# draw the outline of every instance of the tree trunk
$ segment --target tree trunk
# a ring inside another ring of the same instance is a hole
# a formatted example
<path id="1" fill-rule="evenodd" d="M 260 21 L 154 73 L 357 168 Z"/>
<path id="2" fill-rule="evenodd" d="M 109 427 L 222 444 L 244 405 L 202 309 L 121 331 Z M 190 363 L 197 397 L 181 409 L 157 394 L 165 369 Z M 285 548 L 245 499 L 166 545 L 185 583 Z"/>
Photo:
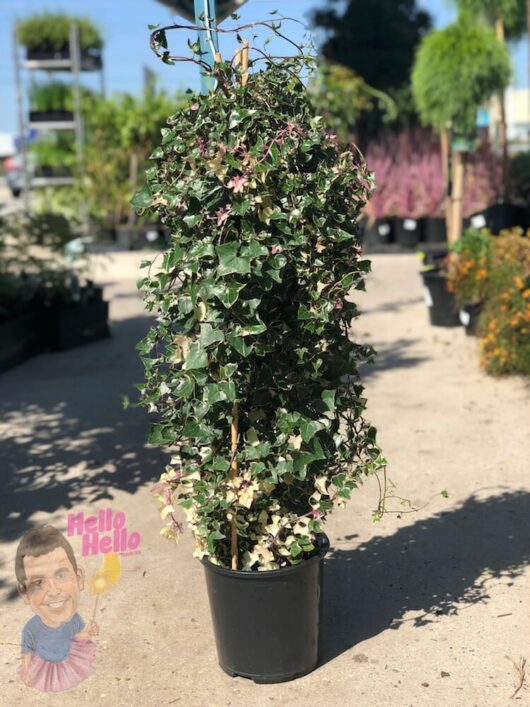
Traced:
<path id="1" fill-rule="evenodd" d="M 503 197 L 506 198 L 508 169 L 508 147 L 507 132 L 506 109 L 505 94 L 504 90 L 499 93 L 500 111 L 499 134 L 499 139 L 502 155 L 502 171 Z M 495 21 L 495 28 L 497 37 L 501 42 L 505 43 L 505 30 L 503 21 L 500 18 Z"/>
<path id="2" fill-rule="evenodd" d="M 440 144 L 442 161 L 442 165 L 445 185 L 445 198 L 444 202 L 447 238 L 449 238 L 451 233 L 452 214 L 451 213 L 452 209 L 450 171 L 450 136 L 448 128 L 443 128 L 440 134 Z"/>
<path id="3" fill-rule="evenodd" d="M 461 237 L 463 228 L 463 208 L 464 198 L 465 168 L 466 154 L 458 151 L 453 151 L 453 174 L 452 197 L 452 227 L 449 239 L 450 244 L 455 243 Z"/>

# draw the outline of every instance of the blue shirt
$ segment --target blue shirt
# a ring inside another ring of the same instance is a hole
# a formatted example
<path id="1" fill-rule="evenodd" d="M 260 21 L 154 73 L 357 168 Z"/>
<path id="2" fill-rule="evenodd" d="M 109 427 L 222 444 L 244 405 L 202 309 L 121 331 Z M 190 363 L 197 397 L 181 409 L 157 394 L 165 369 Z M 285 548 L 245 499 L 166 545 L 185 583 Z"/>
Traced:
<path id="1" fill-rule="evenodd" d="M 51 662 L 62 662 L 69 654 L 71 644 L 76 634 L 84 629 L 85 623 L 76 612 L 69 621 L 55 628 L 46 626 L 36 614 L 25 624 L 22 634 L 22 653 L 34 652 L 42 659 Z"/>

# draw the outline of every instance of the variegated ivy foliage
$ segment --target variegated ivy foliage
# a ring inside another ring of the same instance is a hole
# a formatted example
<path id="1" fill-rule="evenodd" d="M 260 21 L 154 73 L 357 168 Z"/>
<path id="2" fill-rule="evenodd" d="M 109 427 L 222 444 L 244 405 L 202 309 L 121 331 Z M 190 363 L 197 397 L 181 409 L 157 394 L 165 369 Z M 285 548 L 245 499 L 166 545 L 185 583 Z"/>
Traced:
<path id="1" fill-rule="evenodd" d="M 145 384 L 140 386 L 142 402 L 160 418 L 153 427 L 149 442 L 171 449 L 171 461 L 156 488 L 168 526 L 161 533 L 175 537 L 181 529 L 173 514 L 177 504 L 184 509 L 196 540 L 196 556 L 230 567 L 230 519 L 237 515 L 238 568 L 265 570 L 296 564 L 314 552 L 323 521 L 335 505 L 343 504 L 364 475 L 379 470 L 383 464 L 372 427 L 362 418 L 365 405 L 356 365 L 372 357 L 372 350 L 348 340 L 348 329 L 358 310 L 346 297 L 352 288 L 362 289 L 369 262 L 361 260 L 356 220 L 372 189 L 372 179 L 358 153 L 342 150 L 313 113 L 304 87 L 298 78 L 300 60 L 293 59 L 252 74 L 246 87 L 229 64 L 220 65 L 220 85 L 214 93 L 194 97 L 168 120 L 145 187 L 135 196 L 134 206 L 157 213 L 171 230 L 172 240 L 156 274 L 153 265 L 140 283 L 148 310 L 157 313 L 156 323 L 138 347 L 145 366 Z M 231 444 L 230 431 L 234 402 L 239 405 L 238 476 L 230 481 Z"/>

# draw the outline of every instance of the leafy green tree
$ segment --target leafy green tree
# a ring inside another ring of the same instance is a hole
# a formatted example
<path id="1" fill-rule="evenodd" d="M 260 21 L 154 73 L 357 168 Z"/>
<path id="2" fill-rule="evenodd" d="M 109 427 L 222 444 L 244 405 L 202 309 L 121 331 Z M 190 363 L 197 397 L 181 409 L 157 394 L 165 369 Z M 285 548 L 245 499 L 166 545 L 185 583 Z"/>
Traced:
<path id="1" fill-rule="evenodd" d="M 423 123 L 442 130 L 449 122 L 459 132 L 470 133 L 474 131 L 477 109 L 496 92 L 502 90 L 508 83 L 511 73 L 510 57 L 507 48 L 496 38 L 495 33 L 482 23 L 477 23 L 467 14 L 461 16 L 457 22 L 426 37 L 421 43 L 412 75 L 412 85 L 415 101 Z"/>
<path id="2" fill-rule="evenodd" d="M 316 11 L 313 15 L 313 24 L 328 33 L 320 51 L 326 59 L 347 66 L 364 79 L 368 85 L 380 90 L 399 89 L 408 83 L 415 53 L 416 46 L 430 28 L 431 20 L 428 13 L 418 9 L 415 0 L 350 0 L 342 13 L 338 8 L 339 0 L 328 0 L 329 8 Z"/>
<path id="3" fill-rule="evenodd" d="M 519 39 L 527 30 L 527 0 L 454 0 L 461 11 L 467 11 L 476 15 L 482 15 L 487 22 L 493 25 L 501 23 L 508 39 Z"/>
<path id="4" fill-rule="evenodd" d="M 415 100 L 422 122 L 438 130 L 443 134 L 448 124 L 452 125 L 454 131 L 470 135 L 474 132 L 478 108 L 496 92 L 503 90 L 509 80 L 511 72 L 510 56 L 506 46 L 498 40 L 493 31 L 467 13 L 462 13 L 457 22 L 426 37 L 419 48 L 412 76 L 412 87 Z M 457 240 L 462 231 L 462 211 L 465 170 L 465 160 L 458 151 L 454 157 L 452 209 L 450 235 L 450 240 Z"/>

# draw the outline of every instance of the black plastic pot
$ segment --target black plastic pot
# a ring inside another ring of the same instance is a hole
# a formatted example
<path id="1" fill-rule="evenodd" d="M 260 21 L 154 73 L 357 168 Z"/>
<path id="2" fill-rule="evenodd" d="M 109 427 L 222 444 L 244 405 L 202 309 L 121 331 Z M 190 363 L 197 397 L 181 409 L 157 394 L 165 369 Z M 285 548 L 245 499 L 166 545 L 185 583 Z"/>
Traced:
<path id="1" fill-rule="evenodd" d="M 58 121 L 65 122 L 71 122 L 74 120 L 74 116 L 72 112 L 64 110 L 56 110 L 52 111 L 30 111 L 29 116 L 31 122 L 54 122 Z"/>
<path id="2" fill-rule="evenodd" d="M 375 249 L 379 246 L 388 244 L 393 242 L 393 227 L 391 219 L 364 219 L 362 229 L 363 237 L 363 244 L 366 250 L 370 250 Z"/>
<path id="3" fill-rule="evenodd" d="M 43 337 L 47 347 L 57 351 L 66 350 L 77 346 L 108 337 L 110 333 L 108 323 L 108 302 L 102 301 L 93 301 L 93 302 L 61 309 L 53 307 L 43 316 Z"/>
<path id="4" fill-rule="evenodd" d="M 69 45 L 58 48 L 49 45 L 43 44 L 39 47 L 31 48 L 26 49 L 26 56 L 28 61 L 36 61 L 43 62 L 61 60 L 70 60 L 70 52 Z M 90 48 L 81 52 L 81 69 L 85 71 L 96 70 L 102 68 L 102 58 L 101 49 L 95 48 Z"/>
<path id="5" fill-rule="evenodd" d="M 423 219 L 423 228 L 422 232 L 423 236 L 422 240 L 426 243 L 444 243 L 447 241 L 446 224 L 446 219 L 439 217 L 430 217 Z"/>
<path id="6" fill-rule="evenodd" d="M 461 323 L 465 328 L 466 334 L 469 336 L 476 336 L 479 319 L 484 307 L 483 303 L 477 303 L 477 304 L 465 306 L 459 313 L 459 318 Z"/>
<path id="7" fill-rule="evenodd" d="M 21 363 L 42 351 L 44 347 L 43 346 L 38 325 L 38 320 L 36 314 L 27 314 L 0 324 L 0 373 L 5 371 Z"/>
<path id="8" fill-rule="evenodd" d="M 310 672 L 317 666 L 323 559 L 329 547 L 328 538 L 323 534 L 320 538 L 320 551 L 313 557 L 295 566 L 272 571 L 235 571 L 219 567 L 206 560 L 202 561 L 204 568 L 220 667 L 232 677 L 239 676 L 249 678 L 258 683 L 274 683 L 292 680 Z"/>
<path id="9" fill-rule="evenodd" d="M 396 243 L 406 248 L 412 248 L 418 245 L 421 237 L 421 220 L 412 218 L 405 218 L 397 217 L 393 219 L 394 223 L 394 239 Z"/>
<path id="10" fill-rule="evenodd" d="M 451 327 L 456 326 L 460 326 L 460 320 L 453 295 L 447 288 L 447 279 L 445 275 L 437 271 L 422 272 L 425 298 L 429 313 L 430 323 L 434 326 Z"/>
<path id="11" fill-rule="evenodd" d="M 469 224 L 475 228 L 487 227 L 494 235 L 498 235 L 502 230 L 518 227 L 526 229 L 529 224 L 528 213 L 526 209 L 518 206 L 506 203 L 493 205 L 469 217 Z"/>

